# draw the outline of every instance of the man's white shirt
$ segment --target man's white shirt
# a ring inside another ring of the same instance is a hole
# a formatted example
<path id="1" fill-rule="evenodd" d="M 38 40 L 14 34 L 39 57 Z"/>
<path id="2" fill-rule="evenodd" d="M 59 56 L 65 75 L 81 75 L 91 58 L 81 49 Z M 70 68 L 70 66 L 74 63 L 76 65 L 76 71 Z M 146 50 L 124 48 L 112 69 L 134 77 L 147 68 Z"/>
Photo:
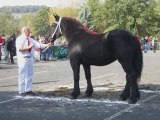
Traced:
<path id="1" fill-rule="evenodd" d="M 30 45 L 33 45 L 31 52 L 27 51 L 26 51 L 23 52 L 19 51 L 19 49 L 28 47 L 28 41 L 26 36 L 22 34 L 22 35 L 19 36 L 16 40 L 17 55 L 18 58 L 22 58 L 26 56 L 28 56 L 33 57 L 34 55 L 34 48 L 40 48 L 40 43 L 29 37 Z"/>

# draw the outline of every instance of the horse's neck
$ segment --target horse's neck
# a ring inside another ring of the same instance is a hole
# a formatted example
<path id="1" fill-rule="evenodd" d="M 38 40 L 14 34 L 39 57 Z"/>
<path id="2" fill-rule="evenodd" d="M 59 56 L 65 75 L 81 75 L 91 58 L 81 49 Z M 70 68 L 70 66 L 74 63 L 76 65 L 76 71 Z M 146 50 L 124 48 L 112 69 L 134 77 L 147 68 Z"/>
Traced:
<path id="1" fill-rule="evenodd" d="M 70 30 L 66 30 L 64 33 L 64 36 L 67 40 L 68 42 L 72 40 L 76 40 L 81 37 L 81 36 L 85 34 L 85 33 L 80 30 L 74 29 Z"/>

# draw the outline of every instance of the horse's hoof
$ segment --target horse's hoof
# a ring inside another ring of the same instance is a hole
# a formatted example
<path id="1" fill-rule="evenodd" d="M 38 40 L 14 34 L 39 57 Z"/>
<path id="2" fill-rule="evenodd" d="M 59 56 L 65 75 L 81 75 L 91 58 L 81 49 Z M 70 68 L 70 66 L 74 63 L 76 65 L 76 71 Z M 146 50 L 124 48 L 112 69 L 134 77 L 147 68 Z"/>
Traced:
<path id="1" fill-rule="evenodd" d="M 76 99 L 80 94 L 80 92 L 77 93 L 73 92 L 71 93 L 72 99 Z"/>
<path id="2" fill-rule="evenodd" d="M 87 92 L 86 97 L 91 97 L 92 95 L 93 94 L 88 94 Z"/>
<path id="3" fill-rule="evenodd" d="M 87 90 L 85 91 L 86 97 L 91 97 L 93 92 L 93 90 L 89 91 Z"/>
<path id="4" fill-rule="evenodd" d="M 122 101 L 126 101 L 129 96 L 122 94 L 121 93 L 120 98 Z"/>
<path id="5" fill-rule="evenodd" d="M 137 101 L 137 99 L 131 99 L 127 102 L 130 104 L 135 104 Z"/>

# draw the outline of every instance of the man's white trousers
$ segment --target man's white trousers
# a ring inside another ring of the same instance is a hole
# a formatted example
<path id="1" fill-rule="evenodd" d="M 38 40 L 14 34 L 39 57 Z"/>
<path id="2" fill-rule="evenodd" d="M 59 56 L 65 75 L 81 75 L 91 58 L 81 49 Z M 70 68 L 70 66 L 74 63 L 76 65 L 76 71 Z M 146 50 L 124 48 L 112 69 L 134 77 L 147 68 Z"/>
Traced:
<path id="1" fill-rule="evenodd" d="M 29 58 L 18 58 L 19 75 L 18 79 L 19 91 L 20 94 L 25 92 L 32 91 L 32 87 L 33 71 L 33 57 Z"/>

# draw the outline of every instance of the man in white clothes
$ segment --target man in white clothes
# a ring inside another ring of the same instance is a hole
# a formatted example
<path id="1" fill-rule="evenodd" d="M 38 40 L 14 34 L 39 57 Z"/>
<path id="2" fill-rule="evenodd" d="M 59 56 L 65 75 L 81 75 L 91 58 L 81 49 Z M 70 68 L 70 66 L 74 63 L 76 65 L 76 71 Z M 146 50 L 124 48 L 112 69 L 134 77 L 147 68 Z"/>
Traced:
<path id="1" fill-rule="evenodd" d="M 33 93 L 32 91 L 32 87 L 33 71 L 33 60 L 34 52 L 34 48 L 42 48 L 49 47 L 50 45 L 50 43 L 46 44 L 41 44 L 33 39 L 29 36 L 30 34 L 30 29 L 26 26 L 24 26 L 21 31 L 22 33 L 16 40 L 17 55 L 18 59 L 19 74 L 18 78 L 19 92 L 20 95 L 35 95 L 34 91 Z"/>

